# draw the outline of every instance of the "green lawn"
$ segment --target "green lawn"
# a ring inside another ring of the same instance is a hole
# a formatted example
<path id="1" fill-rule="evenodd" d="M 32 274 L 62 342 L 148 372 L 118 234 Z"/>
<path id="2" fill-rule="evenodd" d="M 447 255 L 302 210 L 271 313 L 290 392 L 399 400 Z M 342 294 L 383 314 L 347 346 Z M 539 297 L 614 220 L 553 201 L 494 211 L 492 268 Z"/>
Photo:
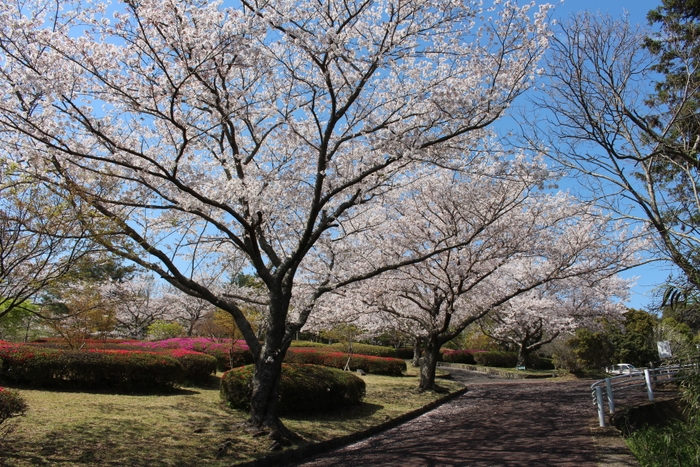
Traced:
<path id="1" fill-rule="evenodd" d="M 72 466 L 226 466 L 265 455 L 271 442 L 265 437 L 254 437 L 241 426 L 248 414 L 226 408 L 221 404 L 218 388 L 214 383 L 210 388 L 185 388 L 176 394 L 156 395 L 120 395 L 77 392 L 58 392 L 20 389 L 30 408 L 27 416 L 14 420 L 16 429 L 0 443 L 0 465 L 18 467 L 44 465 L 67 467 Z M 363 404 L 346 410 L 320 416 L 284 418 L 286 425 L 310 442 L 324 440 L 358 431 L 384 422 L 429 403 L 442 396 L 431 393 L 416 394 L 417 378 L 415 370 L 411 368 L 408 376 L 398 377 L 366 375 L 367 395 Z M 461 387 L 457 382 L 441 381 L 441 385 L 453 391 Z M 228 448 L 217 460 L 218 448 L 225 443 Z"/>

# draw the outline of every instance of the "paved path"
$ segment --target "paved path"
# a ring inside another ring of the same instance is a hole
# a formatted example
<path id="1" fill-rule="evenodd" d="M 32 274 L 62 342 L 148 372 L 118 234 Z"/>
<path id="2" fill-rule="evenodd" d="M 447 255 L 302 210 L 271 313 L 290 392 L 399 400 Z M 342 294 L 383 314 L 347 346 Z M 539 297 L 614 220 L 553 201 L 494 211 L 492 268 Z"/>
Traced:
<path id="1" fill-rule="evenodd" d="M 625 450 L 624 444 L 595 442 L 591 432 L 591 425 L 595 424 L 596 414 L 590 398 L 590 381 L 498 380 L 477 377 L 468 384 L 469 392 L 411 421 L 363 441 L 310 459 L 297 465 L 307 467 L 333 466 L 338 467 L 391 466 L 472 466 L 476 467 L 511 466 L 562 466 L 597 467 L 605 465 L 631 466 L 636 465 L 627 452 L 622 452 L 622 462 L 615 451 Z"/>

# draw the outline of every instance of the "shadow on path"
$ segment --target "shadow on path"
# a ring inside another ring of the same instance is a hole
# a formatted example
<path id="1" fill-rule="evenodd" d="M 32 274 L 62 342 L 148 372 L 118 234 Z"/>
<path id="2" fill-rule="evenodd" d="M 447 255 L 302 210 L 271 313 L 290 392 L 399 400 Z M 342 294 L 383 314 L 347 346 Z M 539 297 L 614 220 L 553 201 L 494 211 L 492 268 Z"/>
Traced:
<path id="1" fill-rule="evenodd" d="M 591 421 L 596 415 L 590 396 L 590 381 L 494 380 L 483 382 L 479 380 L 468 384 L 469 392 L 420 417 L 368 439 L 294 465 L 303 467 L 339 466 L 422 466 L 563 466 L 598 467 L 598 457 L 590 429 Z"/>

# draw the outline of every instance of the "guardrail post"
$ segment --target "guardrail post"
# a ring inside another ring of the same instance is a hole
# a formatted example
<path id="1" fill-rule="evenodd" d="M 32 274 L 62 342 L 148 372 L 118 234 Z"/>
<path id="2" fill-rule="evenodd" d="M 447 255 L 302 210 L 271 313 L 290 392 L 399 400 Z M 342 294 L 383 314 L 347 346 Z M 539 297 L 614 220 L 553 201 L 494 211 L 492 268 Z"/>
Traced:
<path id="1" fill-rule="evenodd" d="M 613 392 L 612 388 L 611 379 L 606 377 L 605 381 L 608 400 L 609 412 L 611 414 L 613 414 L 615 410 L 615 406 L 613 396 Z"/>
<path id="2" fill-rule="evenodd" d="M 647 388 L 647 390 L 649 401 L 654 401 L 654 397 L 652 384 L 651 377 L 649 369 L 645 369 L 644 371 L 644 375 Z"/>
<path id="3" fill-rule="evenodd" d="M 604 404 L 602 392 L 602 388 L 599 386 L 595 386 L 597 408 L 598 406 L 599 426 L 601 427 L 606 427 L 605 421 Z"/>

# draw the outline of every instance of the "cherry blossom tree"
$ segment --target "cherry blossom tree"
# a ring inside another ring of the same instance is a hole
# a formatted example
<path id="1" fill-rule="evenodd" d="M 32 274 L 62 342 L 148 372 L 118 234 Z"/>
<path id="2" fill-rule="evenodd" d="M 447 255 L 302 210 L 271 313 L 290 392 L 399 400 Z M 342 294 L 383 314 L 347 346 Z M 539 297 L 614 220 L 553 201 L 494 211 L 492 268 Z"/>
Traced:
<path id="1" fill-rule="evenodd" d="M 307 261 L 332 261 L 328 249 L 371 227 L 352 224 L 352 220 L 429 166 L 457 164 L 485 137 L 486 130 L 535 79 L 538 60 L 548 41 L 547 7 L 500 2 L 485 8 L 476 0 L 241 0 L 228 6 L 200 0 L 143 0 L 114 5 L 86 2 L 31 0 L 2 3 L 0 14 L 0 124 L 4 151 L 31 175 L 53 185 L 74 205 L 91 211 L 84 218 L 106 248 L 150 270 L 180 290 L 231 313 L 256 358 L 250 424 L 269 428 L 278 440 L 293 437 L 277 418 L 278 383 L 282 359 L 294 335 L 304 324 L 319 298 L 336 288 L 433 255 L 436 251 L 421 249 L 401 258 L 397 264 L 364 263 L 335 282 L 332 274 L 306 277 L 315 280 L 300 289 L 298 273 Z M 213 290 L 196 278 L 253 270 L 266 289 L 266 334 L 260 343 L 242 310 L 243 300 Z M 293 295 L 299 304 L 289 313 Z M 440 252 L 453 246 L 442 242 Z"/>
<path id="2" fill-rule="evenodd" d="M 377 254 L 401 257 L 419 246 L 434 251 L 449 238 L 458 237 L 459 246 L 432 256 L 425 261 L 393 270 L 329 297 L 319 305 L 326 310 L 329 320 L 343 319 L 343 310 L 356 325 L 381 330 L 392 327 L 422 339 L 425 347 L 421 369 L 420 390 L 435 390 L 435 370 L 441 346 L 461 333 L 467 326 L 498 311 L 502 320 L 515 320 L 511 304 L 516 298 L 529 296 L 544 287 L 560 290 L 558 300 L 578 295 L 567 288 L 588 284 L 606 284 L 614 274 L 636 264 L 638 247 L 633 233 L 596 210 L 564 193 L 552 194 L 537 190 L 549 174 L 540 164 L 519 159 L 488 160 L 481 158 L 472 165 L 469 172 L 454 173 L 451 179 L 444 173 L 433 172 L 412 183 L 411 197 L 396 194 L 400 199 L 388 201 L 391 231 L 374 230 L 365 234 L 366 244 L 357 246 L 360 253 L 353 256 L 355 261 L 373 261 Z M 559 310 L 550 307 L 544 311 L 551 320 L 558 316 Z M 606 292 L 619 293 L 617 289 L 601 289 L 596 292 L 611 298 Z M 315 316 L 313 324 L 319 327 L 320 316 Z"/>
<path id="3" fill-rule="evenodd" d="M 528 355 L 554 340 L 562 333 L 573 333 L 578 327 L 592 327 L 601 317 L 619 321 L 627 310 L 621 301 L 627 298 L 630 282 L 615 275 L 601 278 L 599 273 L 589 278 L 585 275 L 549 283 L 512 298 L 488 315 L 480 324 L 484 333 L 498 342 L 514 347 L 518 352 L 517 366 L 526 366 Z"/>
<path id="4" fill-rule="evenodd" d="M 181 323 L 187 336 L 192 336 L 197 324 L 201 322 L 206 315 L 213 313 L 216 308 L 208 301 L 202 298 L 185 294 L 177 289 L 170 287 L 165 290 L 160 298 L 160 302 L 165 309 L 168 317 Z"/>
<path id="5" fill-rule="evenodd" d="M 102 284 L 102 292 L 104 296 L 114 303 L 115 317 L 115 327 L 114 331 L 116 335 L 137 339 L 144 339 L 147 334 L 147 329 L 154 321 L 168 317 L 172 314 L 172 309 L 176 304 L 171 297 L 166 294 L 151 275 L 142 274 L 125 281 L 108 281 Z"/>

